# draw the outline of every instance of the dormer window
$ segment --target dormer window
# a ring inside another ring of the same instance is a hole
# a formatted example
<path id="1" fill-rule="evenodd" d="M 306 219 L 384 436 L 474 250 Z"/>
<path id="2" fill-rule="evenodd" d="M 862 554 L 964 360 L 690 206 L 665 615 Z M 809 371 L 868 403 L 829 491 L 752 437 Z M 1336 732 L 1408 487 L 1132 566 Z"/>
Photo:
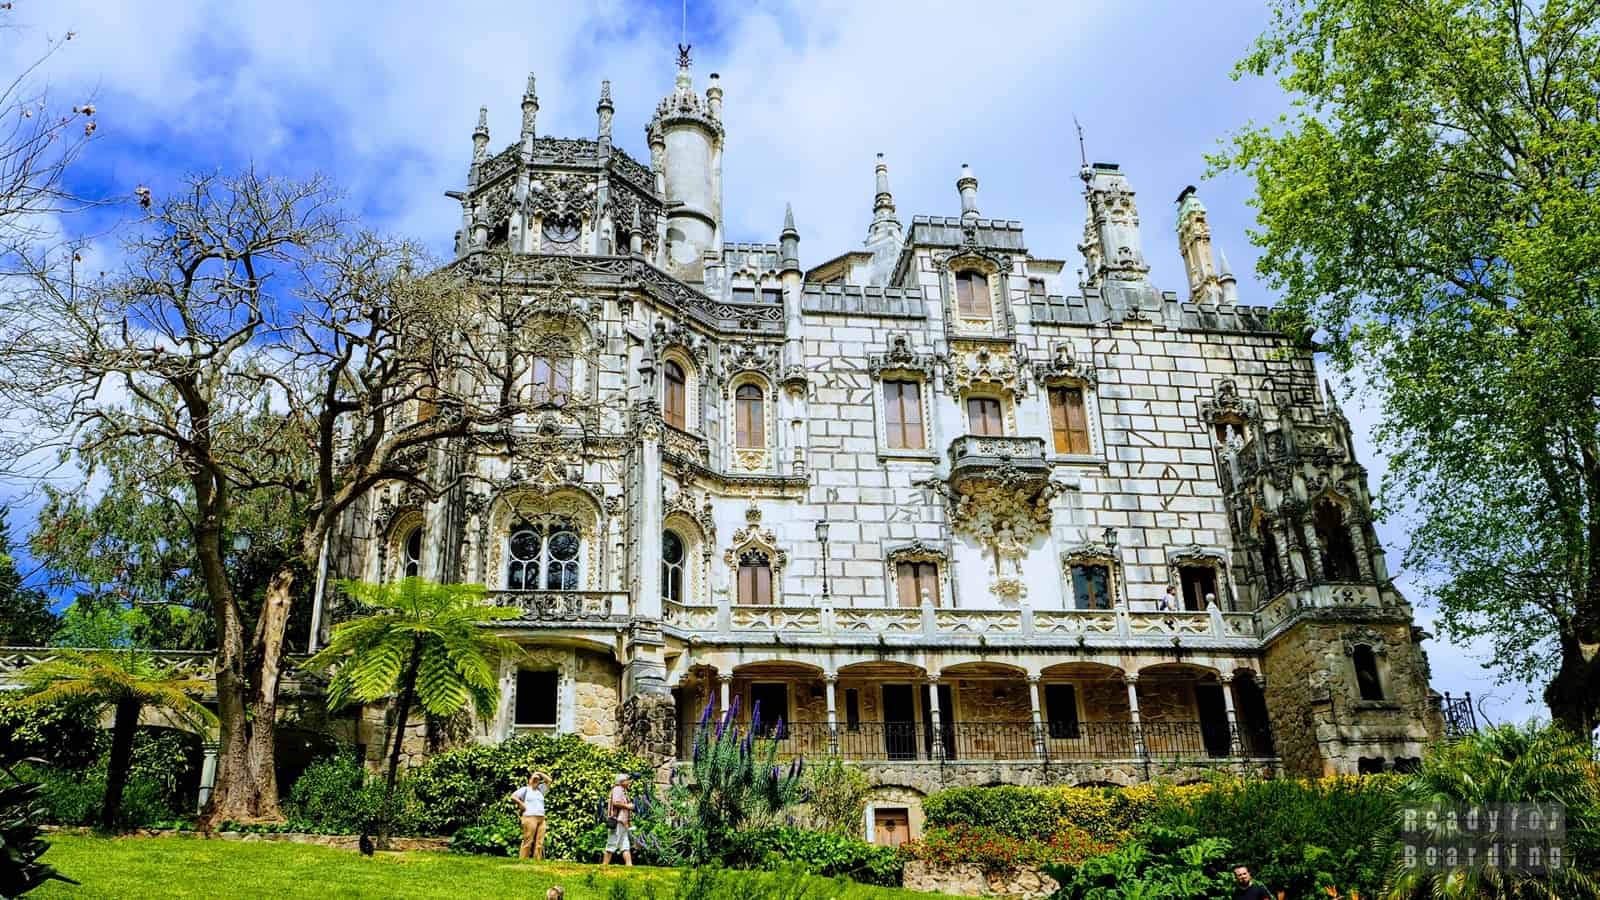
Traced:
<path id="1" fill-rule="evenodd" d="M 989 319 L 993 316 L 989 284 L 985 275 L 972 271 L 957 272 L 955 278 L 958 311 L 963 318 L 976 319 Z"/>

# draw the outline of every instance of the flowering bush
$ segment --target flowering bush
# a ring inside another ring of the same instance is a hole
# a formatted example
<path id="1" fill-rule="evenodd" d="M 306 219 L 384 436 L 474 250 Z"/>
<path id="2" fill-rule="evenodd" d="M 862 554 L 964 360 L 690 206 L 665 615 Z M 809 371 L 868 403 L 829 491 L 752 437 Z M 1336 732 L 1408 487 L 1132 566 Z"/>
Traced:
<path id="1" fill-rule="evenodd" d="M 1040 867 L 1049 864 L 1076 864 L 1089 857 L 1113 850 L 1116 844 L 1095 837 L 1083 829 L 1069 826 L 1059 828 L 1046 840 L 1018 839 L 991 827 L 958 825 L 949 828 L 929 827 L 921 840 L 908 843 L 902 847 L 902 854 L 935 866 L 977 865 L 987 873 L 1010 872 L 1021 866 Z"/>

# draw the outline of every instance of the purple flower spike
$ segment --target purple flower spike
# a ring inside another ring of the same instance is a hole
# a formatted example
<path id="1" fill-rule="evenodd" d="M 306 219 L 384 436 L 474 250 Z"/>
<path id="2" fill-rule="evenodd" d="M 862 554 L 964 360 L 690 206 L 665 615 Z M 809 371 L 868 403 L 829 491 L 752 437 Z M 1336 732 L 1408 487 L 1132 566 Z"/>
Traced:
<path id="1" fill-rule="evenodd" d="M 711 719 L 714 705 L 712 701 L 708 700 L 702 715 L 700 722 L 700 728 L 703 729 L 707 726 Z"/>

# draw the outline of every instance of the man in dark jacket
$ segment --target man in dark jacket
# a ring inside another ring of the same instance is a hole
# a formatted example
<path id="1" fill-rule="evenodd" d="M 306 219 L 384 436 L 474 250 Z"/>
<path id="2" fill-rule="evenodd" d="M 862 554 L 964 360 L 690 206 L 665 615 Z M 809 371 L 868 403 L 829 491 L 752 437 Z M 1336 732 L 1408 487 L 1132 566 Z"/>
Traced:
<path id="1" fill-rule="evenodd" d="M 1236 885 L 1234 900 L 1272 900 L 1271 896 L 1266 889 L 1259 885 L 1254 883 L 1248 867 L 1241 865 L 1233 869 Z"/>

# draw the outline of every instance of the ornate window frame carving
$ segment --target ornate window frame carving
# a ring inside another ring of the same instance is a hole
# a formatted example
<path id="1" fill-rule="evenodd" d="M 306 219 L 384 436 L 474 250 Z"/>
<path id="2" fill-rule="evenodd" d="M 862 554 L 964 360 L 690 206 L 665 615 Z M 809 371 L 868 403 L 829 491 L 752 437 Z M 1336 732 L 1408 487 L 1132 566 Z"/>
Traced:
<path id="1" fill-rule="evenodd" d="M 934 270 L 939 276 L 943 317 L 947 335 L 975 335 L 991 337 L 1004 337 L 1015 333 L 1015 323 L 1009 296 L 1009 279 L 1013 266 L 1013 258 L 988 252 L 977 245 L 975 228 L 965 228 L 962 248 L 947 254 L 935 254 L 932 259 Z M 965 271 L 982 273 L 988 281 L 991 298 L 991 315 L 988 321 L 962 318 L 957 308 L 956 274 Z"/>
<path id="2" fill-rule="evenodd" d="M 681 347 L 673 346 L 660 353 L 657 358 L 661 367 L 661 376 L 657 380 L 660 406 L 663 412 L 663 423 L 666 424 L 667 399 L 666 395 L 667 383 L 665 368 L 669 362 L 679 366 L 684 374 L 684 433 L 697 436 L 703 434 L 704 422 L 702 398 L 703 382 L 702 369 L 696 365 L 692 357 Z"/>
<path id="3" fill-rule="evenodd" d="M 490 502 L 487 512 L 480 517 L 478 581 L 506 590 L 506 563 L 509 558 L 509 540 L 515 526 L 521 522 L 554 517 L 568 518 L 579 533 L 579 590 L 600 590 L 602 585 L 601 571 L 605 560 L 603 541 L 606 530 L 603 504 L 586 489 L 572 486 L 543 490 L 531 485 L 519 485 L 506 488 Z"/>
<path id="4" fill-rule="evenodd" d="M 1220 548 L 1191 544 L 1186 546 L 1169 548 L 1166 554 L 1166 562 L 1168 574 L 1168 585 L 1176 589 L 1181 603 L 1183 599 L 1179 568 L 1183 566 L 1204 566 L 1213 569 L 1217 591 L 1216 596 L 1219 609 L 1232 610 L 1237 608 L 1233 587 L 1228 553 Z"/>
<path id="5" fill-rule="evenodd" d="M 705 605 L 711 603 L 710 566 L 716 531 L 709 495 L 704 498 L 704 504 L 697 507 L 691 498 L 681 490 L 666 496 L 661 529 L 675 531 L 685 543 L 685 568 L 684 603 L 690 605 Z"/>
<path id="6" fill-rule="evenodd" d="M 1367 625 L 1350 628 L 1341 635 L 1341 649 L 1350 662 L 1350 687 L 1354 693 L 1356 701 L 1361 704 L 1382 704 L 1393 703 L 1393 687 L 1388 657 L 1389 648 L 1388 641 L 1383 634 Z M 1371 652 L 1374 674 L 1378 681 L 1379 699 L 1368 699 L 1360 696 L 1359 671 L 1356 667 L 1356 654 L 1359 647 L 1365 647 Z"/>
<path id="7" fill-rule="evenodd" d="M 727 448 L 731 469 L 740 472 L 767 472 L 772 470 L 777 458 L 777 445 L 778 394 L 775 381 L 765 372 L 745 369 L 739 371 L 724 382 L 724 396 L 727 413 L 724 422 L 724 444 Z M 745 385 L 755 385 L 761 392 L 763 405 L 762 418 L 763 447 L 758 448 L 739 447 L 737 437 L 737 391 Z"/>
<path id="8" fill-rule="evenodd" d="M 1096 540 L 1071 545 L 1060 554 L 1060 570 L 1063 580 L 1064 610 L 1092 612 L 1105 610 L 1078 609 L 1072 573 L 1072 568 L 1077 565 L 1104 565 L 1108 572 L 1108 590 L 1111 602 L 1110 609 L 1116 609 L 1124 606 L 1122 587 L 1123 572 L 1119 553 L 1115 549 L 1101 541 Z"/>
<path id="9" fill-rule="evenodd" d="M 936 460 L 932 392 L 938 359 L 932 354 L 919 353 L 914 350 L 911 335 L 907 332 L 896 331 L 889 334 L 886 353 L 869 356 L 868 373 L 875 383 L 873 390 L 873 405 L 875 413 L 875 432 L 879 457 L 887 459 Z M 887 437 L 888 413 L 883 384 L 890 381 L 907 381 L 917 383 L 924 442 L 922 449 L 890 447 Z"/>
<path id="10" fill-rule="evenodd" d="M 885 550 L 885 589 L 886 607 L 902 608 L 898 601 L 898 564 L 928 562 L 936 565 L 939 596 L 933 598 L 934 607 L 947 609 L 956 607 L 955 581 L 952 577 L 949 547 L 942 542 L 916 541 L 888 546 Z"/>
<path id="11" fill-rule="evenodd" d="M 520 725 L 516 724 L 516 706 L 517 672 L 521 670 L 534 671 L 555 671 L 557 675 L 557 722 L 553 729 L 555 734 L 567 734 L 576 732 L 576 689 L 577 651 L 570 649 L 548 648 L 530 648 L 526 656 L 515 662 L 506 662 L 506 686 L 503 691 L 504 723 L 502 738 L 509 738 L 521 731 L 525 733 L 539 733 L 549 730 L 548 726 Z"/>
<path id="12" fill-rule="evenodd" d="M 788 553 L 779 546 L 774 531 L 761 526 L 762 512 L 753 502 L 745 512 L 746 525 L 735 531 L 723 557 L 724 563 L 734 571 L 734 579 L 736 583 L 740 555 L 753 548 L 766 554 L 771 568 L 772 582 L 772 606 L 782 606 L 784 598 L 782 575 L 788 561 Z M 732 600 L 737 605 L 738 599 L 736 590 Z"/>
<path id="13" fill-rule="evenodd" d="M 1222 377 L 1213 380 L 1211 396 L 1201 399 L 1198 406 L 1200 418 L 1204 424 L 1208 440 L 1214 445 L 1219 444 L 1214 427 L 1219 423 L 1236 424 L 1243 427 L 1246 441 L 1262 426 L 1262 416 L 1259 403 L 1240 394 L 1237 383 L 1233 378 Z"/>
<path id="14" fill-rule="evenodd" d="M 1098 379 L 1095 366 L 1080 361 L 1075 348 L 1070 340 L 1051 342 L 1049 359 L 1031 364 L 1031 372 L 1038 387 L 1046 426 L 1046 445 L 1049 455 L 1055 459 L 1075 461 L 1101 461 L 1105 453 L 1097 391 Z M 1082 391 L 1086 426 L 1089 439 L 1089 452 L 1085 454 L 1061 453 L 1055 449 L 1049 390 L 1056 387 L 1078 388 Z"/>
<path id="15" fill-rule="evenodd" d="M 408 506 L 395 512 L 386 529 L 378 563 L 379 579 L 383 582 L 393 582 L 405 577 L 403 570 L 407 556 L 405 544 L 413 530 L 422 529 L 422 548 L 418 559 L 420 576 L 426 572 L 424 564 L 428 554 L 425 514 L 420 506 Z"/>

